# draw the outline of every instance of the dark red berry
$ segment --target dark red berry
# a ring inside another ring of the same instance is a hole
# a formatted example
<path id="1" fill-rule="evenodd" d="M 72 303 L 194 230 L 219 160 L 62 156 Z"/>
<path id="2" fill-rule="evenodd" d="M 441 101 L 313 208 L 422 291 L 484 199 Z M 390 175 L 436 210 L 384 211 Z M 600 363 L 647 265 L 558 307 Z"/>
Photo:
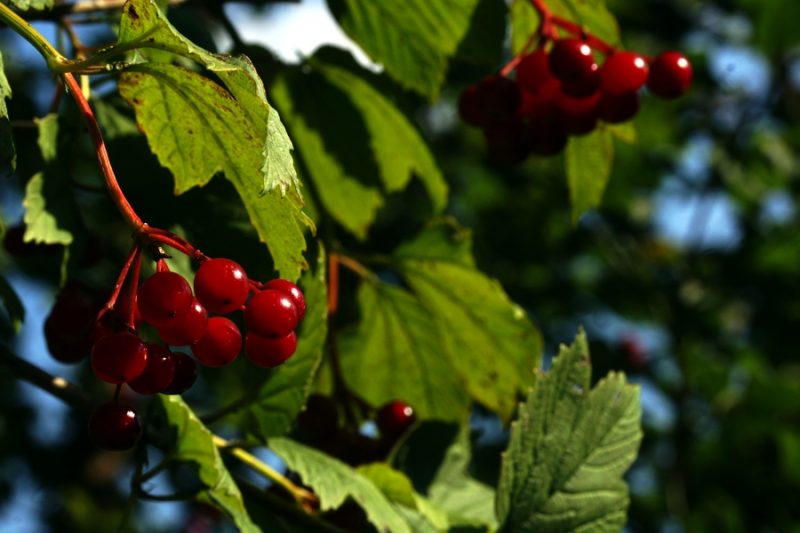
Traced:
<path id="1" fill-rule="evenodd" d="M 519 117 L 533 121 L 553 119 L 556 113 L 555 99 L 561 92 L 561 82 L 554 78 L 552 78 L 540 87 L 537 92 L 532 92 L 525 90 L 521 90 L 522 99 L 518 113 Z"/>
<path id="2" fill-rule="evenodd" d="M 218 316 L 209 318 L 205 334 L 192 344 L 192 351 L 201 364 L 211 367 L 221 367 L 229 364 L 236 359 L 242 348 L 242 337 L 237 325 L 227 318 Z"/>
<path id="3" fill-rule="evenodd" d="M 158 334 L 165 343 L 176 346 L 188 346 L 202 337 L 206 331 L 208 320 L 208 313 L 196 298 L 187 311 L 179 315 L 165 325 L 157 328 Z"/>
<path id="4" fill-rule="evenodd" d="M 283 337 L 294 331 L 299 321 L 297 309 L 289 296 L 279 291 L 268 289 L 259 292 L 249 300 L 245 309 L 245 322 L 249 331 L 263 336 Z"/>
<path id="5" fill-rule="evenodd" d="M 590 46 L 582 40 L 569 38 L 556 41 L 549 55 L 549 67 L 554 76 L 560 80 L 566 86 L 562 89 L 571 96 L 580 97 L 588 95 L 595 91 L 599 82 L 598 71 L 598 66 L 594 58 L 593 52 Z"/>
<path id="6" fill-rule="evenodd" d="M 463 90 L 459 97 L 458 104 L 458 111 L 459 115 L 464 122 L 470 125 L 479 127 L 485 124 L 488 120 L 478 102 L 477 93 L 478 88 L 476 84 L 472 84 Z"/>
<path id="7" fill-rule="evenodd" d="M 647 82 L 649 69 L 647 63 L 643 57 L 633 52 L 623 51 L 610 54 L 600 69 L 601 90 L 605 93 L 612 94 L 619 94 L 637 91 Z"/>
<path id="8" fill-rule="evenodd" d="M 557 80 L 553 75 L 550 69 L 547 53 L 543 50 L 538 50 L 524 56 L 521 60 L 516 69 L 516 80 L 522 90 L 536 94 L 547 85 Z"/>
<path id="9" fill-rule="evenodd" d="M 100 307 L 89 289 L 79 284 L 69 284 L 58 295 L 55 303 L 44 323 L 44 333 L 48 349 L 54 358 L 63 363 L 73 363 L 78 362 L 89 356 L 93 342 L 91 335 L 94 329 L 95 319 Z"/>
<path id="10" fill-rule="evenodd" d="M 283 337 L 265 337 L 249 331 L 245 338 L 245 352 L 247 356 L 252 362 L 258 366 L 270 368 L 280 365 L 287 360 L 295 353 L 297 343 L 294 331 Z"/>
<path id="11" fill-rule="evenodd" d="M 173 355 L 169 349 L 161 345 L 152 343 L 147 343 L 147 365 L 143 373 L 128 383 L 133 390 L 141 394 L 155 394 L 164 391 L 172 382 L 175 376 L 175 363 Z"/>
<path id="12" fill-rule="evenodd" d="M 99 339 L 94 345 L 91 352 L 91 367 L 95 374 L 101 379 L 110 383 L 119 384 L 129 381 L 139 376 L 144 371 L 147 364 L 147 348 L 144 342 L 137 336 L 128 332 L 122 332 L 107 335 Z"/>
<path id="13" fill-rule="evenodd" d="M 551 156 L 560 153 L 566 146 L 568 139 L 567 135 L 563 128 L 558 121 L 553 119 L 540 121 L 531 122 L 526 129 L 526 139 L 530 152 L 535 155 L 542 156 Z"/>
<path id="14" fill-rule="evenodd" d="M 113 451 L 123 451 L 133 447 L 141 435 L 142 427 L 136 412 L 132 407 L 111 403 L 105 403 L 95 409 L 89 421 L 88 428 L 90 438 L 100 448 Z"/>
<path id="15" fill-rule="evenodd" d="M 598 107 L 601 97 L 600 93 L 598 92 L 588 98 L 575 98 L 563 93 L 556 98 L 556 103 L 559 113 L 559 120 L 560 124 L 566 133 L 572 135 L 582 135 L 591 132 L 596 126 L 598 119 Z"/>
<path id="16" fill-rule="evenodd" d="M 416 421 L 416 416 L 411 406 L 402 401 L 396 400 L 384 405 L 378 412 L 376 416 L 376 423 L 382 435 L 386 437 L 394 437 L 398 436 L 407 430 Z"/>
<path id="17" fill-rule="evenodd" d="M 520 163 L 526 159 L 529 153 L 529 149 L 524 136 L 525 127 L 523 123 L 520 119 L 510 119 L 500 122 L 500 121 L 487 125 L 484 129 L 484 134 L 487 145 L 487 151 L 490 159 L 494 162 L 503 165 L 515 165 Z"/>
<path id="18" fill-rule="evenodd" d="M 191 285 L 179 274 L 168 271 L 159 271 L 146 279 L 139 289 L 137 302 L 143 320 L 154 326 L 163 326 L 188 310 L 193 300 Z"/>
<path id="19" fill-rule="evenodd" d="M 120 294 L 114 307 L 115 312 L 120 319 L 127 321 L 128 314 L 130 311 L 130 292 L 126 290 L 122 290 L 124 291 Z M 138 330 L 142 322 L 142 316 L 138 306 L 138 296 L 134 294 L 133 311 L 133 317 L 134 327 Z"/>
<path id="20" fill-rule="evenodd" d="M 598 107 L 598 116 L 604 122 L 613 124 L 626 122 L 634 118 L 639 111 L 640 103 L 640 98 L 638 92 L 631 92 L 617 95 L 606 94 L 602 94 Z"/>
<path id="21" fill-rule="evenodd" d="M 175 366 L 174 378 L 167 388 L 162 391 L 163 394 L 181 394 L 193 386 L 197 378 L 197 366 L 194 360 L 188 355 L 181 352 L 174 352 L 172 354 Z"/>
<path id="22" fill-rule="evenodd" d="M 515 82 L 501 75 L 494 75 L 484 78 L 478 85 L 476 97 L 479 107 L 485 116 L 492 120 L 504 119 L 512 117 L 516 112 L 520 104 L 520 95 L 519 90 Z"/>
<path id="23" fill-rule="evenodd" d="M 197 299 L 212 313 L 223 314 L 230 313 L 240 308 L 245 302 L 249 293 L 249 284 L 247 275 L 239 264 L 231 260 L 223 258 L 216 258 L 208 260 L 201 264 L 197 271 L 194 281 L 194 288 Z"/>
<path id="24" fill-rule="evenodd" d="M 671 99 L 679 97 L 685 93 L 691 84 L 693 74 L 691 64 L 685 56 L 679 52 L 669 51 L 661 54 L 652 61 L 650 65 L 649 77 L 647 83 L 648 89 L 656 96 L 667 99 Z"/>
<path id="25" fill-rule="evenodd" d="M 266 284 L 264 288 L 279 291 L 290 297 L 295 306 L 298 315 L 298 319 L 302 319 L 304 317 L 306 310 L 306 302 L 302 291 L 297 285 L 287 280 L 281 279 L 273 279 Z"/>
<path id="26" fill-rule="evenodd" d="M 635 333 L 627 333 L 622 336 L 620 344 L 621 349 L 631 367 L 638 369 L 645 367 L 647 363 L 647 351 L 640 338 Z"/>

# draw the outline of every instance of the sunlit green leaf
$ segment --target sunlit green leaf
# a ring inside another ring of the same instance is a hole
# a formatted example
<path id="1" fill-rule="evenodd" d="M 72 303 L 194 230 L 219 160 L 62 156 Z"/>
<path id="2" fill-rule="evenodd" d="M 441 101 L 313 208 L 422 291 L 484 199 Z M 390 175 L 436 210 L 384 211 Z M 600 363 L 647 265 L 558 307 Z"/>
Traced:
<path id="1" fill-rule="evenodd" d="M 570 138 L 565 155 L 567 179 L 569 185 L 573 222 L 577 222 L 580 217 L 586 210 L 599 206 L 612 170 L 613 154 L 613 144 L 610 132 L 603 129 L 599 129 L 587 135 Z"/>
<path id="2" fill-rule="evenodd" d="M 554 15 L 570 20 L 585 28 L 594 35 L 612 45 L 618 44 L 620 40 L 619 28 L 615 18 L 608 10 L 605 5 L 605 0 L 547 0 L 546 4 Z M 510 12 L 512 39 L 512 49 L 517 53 L 529 41 L 532 34 L 537 31 L 540 19 L 530 0 L 513 0 Z"/>
<path id="3" fill-rule="evenodd" d="M 18 9 L 23 10 L 48 10 L 52 8 L 54 4 L 54 0 L 9 0 L 12 5 Z"/>
<path id="4" fill-rule="evenodd" d="M 0 51 L 0 163 L 8 163 L 12 171 L 16 168 L 16 155 L 9 119 L 9 115 L 6 100 L 12 98 L 12 90 L 5 73 L 2 53 Z"/>
<path id="5" fill-rule="evenodd" d="M 616 532 L 624 528 L 629 500 L 627 486 L 621 477 L 635 459 L 642 435 L 640 425 L 641 412 L 638 387 L 626 383 L 623 375 L 613 372 L 590 389 L 591 367 L 585 334 L 580 333 L 571 347 L 562 347 L 549 372 L 539 377 L 512 426 L 511 438 L 503 459 L 497 498 L 497 512 L 502 531 L 515 533 L 577 531 Z"/>

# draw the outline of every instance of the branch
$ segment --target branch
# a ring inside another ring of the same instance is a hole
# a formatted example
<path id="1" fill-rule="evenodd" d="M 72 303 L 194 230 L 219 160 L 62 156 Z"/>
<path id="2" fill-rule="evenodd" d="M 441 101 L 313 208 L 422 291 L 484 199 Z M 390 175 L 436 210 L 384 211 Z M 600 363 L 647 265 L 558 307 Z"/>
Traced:
<path id="1" fill-rule="evenodd" d="M 61 377 L 52 375 L 11 352 L 5 344 L 0 343 L 0 364 L 10 370 L 13 375 L 51 394 L 66 403 L 76 408 L 88 410 L 92 407 L 92 402 L 83 390 Z"/>

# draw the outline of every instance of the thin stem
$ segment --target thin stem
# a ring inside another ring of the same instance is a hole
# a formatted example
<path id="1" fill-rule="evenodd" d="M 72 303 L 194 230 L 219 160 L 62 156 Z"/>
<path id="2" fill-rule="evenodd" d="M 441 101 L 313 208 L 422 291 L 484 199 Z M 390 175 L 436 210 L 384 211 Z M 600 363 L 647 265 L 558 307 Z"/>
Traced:
<path id="1" fill-rule="evenodd" d="M 0 1 L 0 20 L 9 26 L 36 48 L 45 59 L 48 65 L 52 69 L 56 64 L 67 62 L 67 59 L 43 36 L 29 23 L 15 12 L 8 6 Z"/>
<path id="2" fill-rule="evenodd" d="M 329 317 L 335 314 L 338 308 L 339 271 L 339 256 L 335 253 L 330 253 L 328 259 L 328 299 L 327 304 Z"/>
<path id="3" fill-rule="evenodd" d="M 74 407 L 87 410 L 91 408 L 92 403 L 88 396 L 80 388 L 61 377 L 52 375 L 13 353 L 5 344 L 0 343 L 0 365 L 6 367 L 17 377 L 47 392 Z"/>
<path id="4" fill-rule="evenodd" d="M 114 286 L 111 296 L 99 313 L 96 320 L 98 321 L 108 312 L 114 308 L 118 299 L 125 280 L 135 260 L 139 257 L 140 249 L 139 245 L 135 244 L 131 249 L 124 265 L 119 274 Z"/>
<path id="5" fill-rule="evenodd" d="M 126 323 L 131 330 L 136 330 L 135 318 L 136 296 L 140 275 L 142 262 L 141 257 L 141 247 L 137 246 L 132 268 L 132 274 L 129 283 L 129 288 L 127 304 L 127 309 L 124 310 Z"/>
<path id="6" fill-rule="evenodd" d="M 298 486 L 281 474 L 262 462 L 257 458 L 248 452 L 238 447 L 232 447 L 228 441 L 216 435 L 212 435 L 213 443 L 223 451 L 232 455 L 282 488 L 286 491 L 294 498 L 298 505 L 310 512 L 314 510 L 318 504 L 318 498 L 311 492 Z"/>
<path id="7" fill-rule="evenodd" d="M 336 256 L 338 263 L 365 279 L 374 279 L 375 277 L 374 273 L 355 259 L 350 257 L 334 253 L 330 254 Z"/>
<path id="8" fill-rule="evenodd" d="M 209 258 L 197 248 L 184 239 L 164 229 L 147 226 L 142 228 L 142 234 L 143 238 L 168 246 L 177 250 L 191 258 L 192 260 L 200 262 L 207 260 Z"/>

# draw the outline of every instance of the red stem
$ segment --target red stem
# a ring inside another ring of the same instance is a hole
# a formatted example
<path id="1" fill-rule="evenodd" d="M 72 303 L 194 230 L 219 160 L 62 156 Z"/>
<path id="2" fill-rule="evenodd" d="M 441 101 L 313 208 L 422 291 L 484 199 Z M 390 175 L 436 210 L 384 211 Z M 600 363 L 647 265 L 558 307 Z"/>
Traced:
<path id="1" fill-rule="evenodd" d="M 591 47 L 606 55 L 612 53 L 615 49 L 614 47 L 602 40 L 586 31 L 583 27 L 569 20 L 553 15 L 549 7 L 546 5 L 545 0 L 530 0 L 532 6 L 537 12 L 541 19 L 540 26 L 536 33 L 552 39 L 558 38 L 554 27 L 560 28 L 574 35 L 582 37 Z"/>
<path id="2" fill-rule="evenodd" d="M 108 311 L 112 310 L 115 306 L 125 280 L 129 271 L 135 260 L 139 257 L 140 251 L 140 246 L 136 243 L 132 248 L 121 270 L 113 289 L 112 293 L 104 307 L 99 312 L 96 320 L 99 321 Z"/>
<path id="3" fill-rule="evenodd" d="M 332 253 L 329 255 L 328 268 L 328 300 L 327 304 L 329 317 L 336 313 L 338 306 L 339 271 L 339 257 L 337 253 Z"/>
<path id="4" fill-rule="evenodd" d="M 145 225 L 135 212 L 122 191 L 115 176 L 100 129 L 92 109 L 84 96 L 78 83 L 72 73 L 65 73 L 61 75 L 79 109 L 83 115 L 96 148 L 97 156 L 101 170 L 104 175 L 107 187 L 115 204 L 125 219 L 134 229 L 139 230 Z"/>
<path id="5" fill-rule="evenodd" d="M 163 244 L 175 249 L 188 256 L 194 261 L 203 262 L 209 258 L 198 249 L 184 239 L 166 230 L 147 226 L 142 227 L 142 233 L 145 238 L 158 243 Z"/>
<path id="6" fill-rule="evenodd" d="M 141 247 L 137 247 L 137 249 L 133 264 L 133 271 L 130 280 L 129 292 L 128 307 L 125 311 L 125 315 L 126 323 L 132 331 L 136 329 L 135 316 L 136 295 L 137 291 L 141 268 Z"/>

